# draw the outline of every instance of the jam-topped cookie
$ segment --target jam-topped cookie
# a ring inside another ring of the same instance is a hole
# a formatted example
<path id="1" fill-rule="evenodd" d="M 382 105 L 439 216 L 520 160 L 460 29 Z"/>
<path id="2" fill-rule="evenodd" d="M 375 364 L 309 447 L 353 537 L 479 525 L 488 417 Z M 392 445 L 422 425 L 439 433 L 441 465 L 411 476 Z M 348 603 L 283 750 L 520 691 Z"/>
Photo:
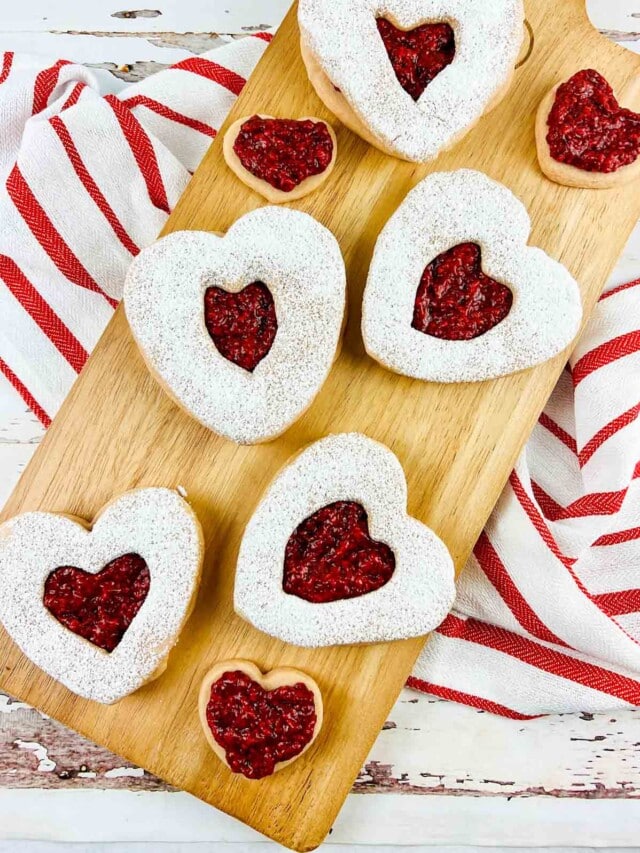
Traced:
<path id="1" fill-rule="evenodd" d="M 569 186 L 598 189 L 615 187 L 640 177 L 640 113 L 621 106 L 607 80 L 597 70 L 587 69 L 578 72 L 567 80 L 555 86 L 541 102 L 536 119 L 536 139 L 540 166 L 545 175 L 555 182 Z M 631 107 L 640 108 L 640 75 L 631 82 L 622 95 L 622 100 Z"/>
<path id="2" fill-rule="evenodd" d="M 298 15 L 301 33 L 301 51 L 311 82 L 324 103 L 344 124 L 384 152 L 409 161 L 427 162 L 460 140 L 487 110 L 498 104 L 510 86 L 524 33 L 524 9 L 522 0 L 404 0 L 387 4 L 376 0 L 300 0 Z"/>
<path id="3" fill-rule="evenodd" d="M 268 488 L 245 530 L 238 557 L 234 599 L 236 611 L 260 630 L 292 644 L 309 647 L 386 641 L 426 634 L 440 623 L 450 608 L 454 595 L 454 571 L 448 549 L 432 530 L 407 514 L 407 486 L 403 469 L 394 454 L 383 445 L 363 435 L 354 433 L 331 435 L 309 446 L 286 465 Z"/>
<path id="4" fill-rule="evenodd" d="M 321 693 L 315 681 L 305 673 L 290 667 L 280 667 L 263 674 L 254 663 L 244 660 L 231 660 L 218 663 L 208 672 L 202 683 L 199 696 L 199 712 L 204 734 L 211 748 L 230 770 L 253 780 L 262 779 L 282 769 L 297 759 L 313 744 L 321 729 L 323 718 L 323 707 Z"/>
<path id="5" fill-rule="evenodd" d="M 249 444 L 267 441 L 281 433 L 307 409 L 325 381 L 338 350 L 345 311 L 345 269 L 340 249 L 332 233 L 310 216 L 297 210 L 266 206 L 242 216 L 223 237 L 212 233 L 189 231 L 172 233 L 141 252 L 130 268 L 124 287 L 124 306 L 131 329 L 150 370 L 174 400 L 205 426 L 236 443 Z"/>
<path id="6" fill-rule="evenodd" d="M 262 115 L 240 118 L 230 126 L 224 137 L 223 151 L 227 164 L 242 181 L 273 204 L 296 200 L 316 190 L 327 178 L 333 170 L 337 154 L 337 142 L 334 131 L 328 123 L 317 118 L 288 119 Z"/>
<path id="7" fill-rule="evenodd" d="M 0 526 L 0 621 L 23 653 L 48 674 L 79 695 L 105 704 L 112 704 L 163 673 L 169 653 L 193 607 L 199 583 L 204 541 L 198 520 L 187 502 L 176 491 L 160 488 L 141 488 L 126 493 L 107 504 L 91 526 L 79 518 L 44 512 L 26 512 Z"/>
<path id="8" fill-rule="evenodd" d="M 482 381 L 518 371 L 550 359 L 568 346 L 579 331 L 582 314 L 579 288 L 567 270 L 540 249 L 527 246 L 531 225 L 525 207 L 507 188 L 476 171 L 460 170 L 452 173 L 433 173 L 412 189 L 378 236 L 363 299 L 362 330 L 367 353 L 393 371 L 419 379 L 438 382 Z"/>

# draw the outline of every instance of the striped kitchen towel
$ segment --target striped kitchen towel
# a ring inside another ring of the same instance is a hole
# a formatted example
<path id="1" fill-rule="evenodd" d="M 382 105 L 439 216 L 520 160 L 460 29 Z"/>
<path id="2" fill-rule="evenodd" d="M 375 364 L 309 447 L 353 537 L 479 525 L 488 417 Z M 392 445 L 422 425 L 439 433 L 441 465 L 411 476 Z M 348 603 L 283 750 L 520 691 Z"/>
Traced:
<path id="1" fill-rule="evenodd" d="M 518 719 L 549 712 L 600 711 L 640 704 L 640 280 L 607 290 L 538 424 L 460 580 L 455 609 L 431 639 L 417 665 L 409 686 Z M 118 303 L 127 266 L 140 249 L 154 240 L 271 36 L 263 32 L 183 62 L 113 96 L 101 97 L 94 76 L 82 66 L 60 61 L 46 67 L 27 57 L 4 53 L 0 75 L 0 369 L 46 426 L 50 423 Z"/>

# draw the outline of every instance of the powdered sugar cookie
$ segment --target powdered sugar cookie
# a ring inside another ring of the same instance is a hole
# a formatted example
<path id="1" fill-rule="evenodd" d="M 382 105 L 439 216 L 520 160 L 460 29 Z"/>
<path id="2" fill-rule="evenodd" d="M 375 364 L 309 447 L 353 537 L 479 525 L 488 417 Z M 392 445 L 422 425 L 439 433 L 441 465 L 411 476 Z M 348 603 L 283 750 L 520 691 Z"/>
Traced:
<path id="1" fill-rule="evenodd" d="M 294 119 L 275 118 L 267 115 L 256 115 L 242 118 L 232 124 L 225 134 L 223 145 L 225 160 L 234 173 L 246 184 L 273 204 L 296 200 L 316 190 L 327 178 L 333 170 L 337 154 L 337 142 L 334 131 L 328 123 L 313 117 Z"/>
<path id="2" fill-rule="evenodd" d="M 392 0 L 383 4 L 378 0 L 300 0 L 298 16 L 301 33 L 301 50 L 312 84 L 329 109 L 352 130 L 385 152 L 410 161 L 424 162 L 432 159 L 465 135 L 484 113 L 499 102 L 510 86 L 524 31 L 523 0 Z"/>
<path id="3" fill-rule="evenodd" d="M 482 381 L 521 370 L 548 360 L 565 349 L 578 333 L 582 316 L 581 298 L 577 284 L 566 269 L 540 249 L 527 246 L 531 225 L 525 207 L 507 188 L 479 172 L 462 170 L 448 173 L 434 173 L 416 185 L 384 227 L 376 243 L 363 300 L 362 332 L 367 353 L 391 370 L 415 378 L 438 382 Z"/>
<path id="4" fill-rule="evenodd" d="M 0 620 L 16 644 L 39 667 L 78 695 L 106 704 L 114 703 L 163 673 L 170 652 L 194 604 L 199 582 L 203 550 L 202 530 L 192 509 L 175 491 L 161 488 L 141 488 L 126 493 L 107 504 L 91 526 L 82 519 L 46 512 L 28 512 L 11 519 L 0 527 Z"/>
<path id="5" fill-rule="evenodd" d="M 235 610 L 259 629 L 286 642 L 302 646 L 323 646 L 354 643 L 370 643 L 424 635 L 437 626 L 447 613 L 454 598 L 454 569 L 446 545 L 425 525 L 407 515 L 407 487 L 403 469 L 392 451 L 360 433 L 330 435 L 305 449 L 286 465 L 269 487 L 246 528 L 239 551 L 235 587 Z"/>
<path id="6" fill-rule="evenodd" d="M 172 233 L 141 253 L 132 264 L 125 283 L 124 302 L 129 324 L 148 366 L 173 399 L 204 426 L 238 443 L 249 444 L 270 440 L 282 432 L 306 410 L 324 383 L 337 353 L 345 310 L 345 269 L 339 246 L 331 233 L 309 215 L 295 210 L 266 206 L 244 215 L 223 235 L 189 231 Z"/>
<path id="7" fill-rule="evenodd" d="M 540 104 L 536 121 L 536 141 L 540 166 L 545 175 L 553 181 L 560 184 L 591 189 L 604 189 L 619 186 L 640 177 L 640 114 L 631 110 L 640 108 L 640 77 L 636 77 L 623 93 L 621 99 L 629 108 L 621 107 L 609 83 L 596 70 L 588 69 L 577 72 L 567 80 L 553 87 Z"/>
<path id="8" fill-rule="evenodd" d="M 229 769 L 251 779 L 261 779 L 282 769 L 300 757 L 316 740 L 323 722 L 323 706 L 321 693 L 315 681 L 305 673 L 290 667 L 280 667 L 264 674 L 254 663 L 244 660 L 230 660 L 218 663 L 208 672 L 202 683 L 199 696 L 199 711 L 202 727 L 210 747 Z"/>

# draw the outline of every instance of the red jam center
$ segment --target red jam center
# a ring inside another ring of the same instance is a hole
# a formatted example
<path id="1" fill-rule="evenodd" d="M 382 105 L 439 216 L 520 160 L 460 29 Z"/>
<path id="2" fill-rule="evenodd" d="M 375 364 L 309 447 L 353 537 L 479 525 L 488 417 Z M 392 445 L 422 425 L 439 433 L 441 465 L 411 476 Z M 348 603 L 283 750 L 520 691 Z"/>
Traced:
<path id="1" fill-rule="evenodd" d="M 298 120 L 263 118 L 255 115 L 243 123 L 233 146 L 235 152 L 243 166 L 256 177 L 265 181 L 279 191 L 290 192 L 307 178 L 324 172 L 331 162 L 334 149 L 333 140 L 325 123 L 308 119 Z"/>
<path id="2" fill-rule="evenodd" d="M 597 71 L 589 69 L 577 73 L 558 88 L 553 106 L 549 115 L 547 141 L 551 155 L 555 160 L 589 172 L 610 173 L 634 162 L 640 154 L 640 114 L 620 107 L 610 85 Z"/>
<path id="3" fill-rule="evenodd" d="M 447 340 L 468 340 L 481 336 L 502 321 L 508 314 L 512 306 L 513 294 L 509 288 L 484 274 L 481 268 L 481 251 L 479 246 L 472 242 L 458 245 L 437 257 L 425 268 L 416 294 L 412 327 L 428 335 Z"/>
<path id="4" fill-rule="evenodd" d="M 403 89 L 417 102 L 426 88 L 439 73 L 453 61 L 456 53 L 454 31 L 448 23 L 424 24 L 410 30 L 401 30 L 384 18 L 377 18 L 377 26 L 395 73 Z"/>
<path id="5" fill-rule="evenodd" d="M 145 561 L 139 555 L 131 553 L 114 560 L 98 573 L 92 574 L 78 568 L 67 566 L 57 568 L 50 573 L 46 580 L 44 590 L 44 605 L 58 621 L 71 631 L 108 652 L 112 652 L 118 645 L 146 598 L 150 587 L 150 574 Z"/>
<path id="6" fill-rule="evenodd" d="M 389 581 L 395 569 L 395 556 L 386 544 L 370 539 L 367 514 L 360 504 L 350 501 L 338 501 L 322 508 L 303 521 L 289 538 L 285 551 L 283 586 L 285 592 L 314 603 L 322 603 L 357 597 L 378 589 Z"/>
<path id="7" fill-rule="evenodd" d="M 267 286 L 261 282 L 254 282 L 237 293 L 232 293 L 221 288 L 213 286 L 208 288 L 205 293 L 204 307 L 206 327 L 216 347 L 222 356 L 249 372 L 253 371 L 269 352 L 273 344 L 278 326 L 273 298 Z"/>
<path id="8" fill-rule="evenodd" d="M 207 723 L 216 742 L 224 749 L 227 762 L 232 770 L 251 779 L 260 779 L 273 774 L 276 764 L 289 760 L 300 754 L 313 737 L 317 719 L 314 696 L 306 684 L 296 683 L 267 691 L 242 671 L 230 671 L 224 673 L 212 686 L 206 713 Z"/>

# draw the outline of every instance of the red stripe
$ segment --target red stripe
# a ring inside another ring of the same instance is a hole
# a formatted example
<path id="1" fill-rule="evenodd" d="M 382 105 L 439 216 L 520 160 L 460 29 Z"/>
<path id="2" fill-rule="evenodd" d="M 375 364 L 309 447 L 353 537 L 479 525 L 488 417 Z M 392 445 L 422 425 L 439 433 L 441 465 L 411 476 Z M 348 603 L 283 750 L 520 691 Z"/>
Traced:
<path id="1" fill-rule="evenodd" d="M 635 589 L 599 594 L 592 597 L 596 601 L 600 609 L 612 617 L 627 614 L 640 612 L 640 589 Z"/>
<path id="2" fill-rule="evenodd" d="M 167 196 L 154 149 L 149 137 L 131 111 L 117 98 L 113 95 L 108 95 L 103 99 L 112 107 L 115 116 L 129 145 L 146 185 L 150 199 L 155 206 L 168 214 L 170 210 Z"/>
<path id="3" fill-rule="evenodd" d="M 143 106 L 149 109 L 165 118 L 195 130 L 211 138 L 215 137 L 217 133 L 216 129 L 203 122 L 180 113 L 157 101 L 146 96 L 141 95 L 137 95 L 123 100 L 123 102 L 128 108 L 133 109 L 139 106 Z"/>
<path id="4" fill-rule="evenodd" d="M 60 353 L 76 372 L 80 372 L 87 360 L 88 354 L 73 334 L 43 298 L 37 290 L 11 258 L 0 254 L 0 276 L 9 290 Z"/>
<path id="5" fill-rule="evenodd" d="M 600 301 L 603 301 L 610 297 L 628 289 L 630 289 L 640 285 L 640 279 L 630 282 L 622 284 L 612 289 L 601 295 Z"/>
<path id="6" fill-rule="evenodd" d="M 616 418 L 597 432 L 583 448 L 578 454 L 580 466 L 584 467 L 602 445 L 613 436 L 635 421 L 640 411 L 640 402 Z"/>
<path id="7" fill-rule="evenodd" d="M 406 684 L 409 688 L 434 695 L 444 699 L 516 720 L 525 720 L 536 719 L 541 715 L 524 715 L 505 706 L 477 696 L 448 688 L 410 676 Z"/>
<path id="8" fill-rule="evenodd" d="M 574 386 L 575 387 L 588 376 L 600 368 L 627 356 L 640 351 L 640 330 L 636 330 L 612 339 L 596 347 L 584 355 L 574 364 L 572 377 Z"/>
<path id="9" fill-rule="evenodd" d="M 140 249 L 129 236 L 103 194 L 85 166 L 69 132 L 61 118 L 57 116 L 50 120 L 51 125 L 60 140 L 65 151 L 80 181 L 87 192 L 107 221 L 122 244 L 133 256 L 137 255 Z"/>
<path id="10" fill-rule="evenodd" d="M 100 294 L 115 308 L 118 303 L 107 295 L 93 279 L 63 239 L 35 197 L 16 164 L 6 182 L 7 190 L 15 206 L 33 235 L 62 274 L 73 283 Z"/>
<path id="11" fill-rule="evenodd" d="M 0 70 L 0 84 L 4 83 L 7 79 L 11 70 L 12 65 L 14 57 L 14 52 L 10 51 L 6 51 L 3 55 L 3 60 L 2 67 Z"/>
<path id="12" fill-rule="evenodd" d="M 50 98 L 58 83 L 61 68 L 70 63 L 66 60 L 60 60 L 52 66 L 43 70 L 37 75 L 34 86 L 34 97 L 32 111 L 34 115 L 44 110 L 47 106 Z"/>
<path id="13" fill-rule="evenodd" d="M 273 33 L 263 32 L 258 32 L 253 34 L 253 36 L 262 40 L 268 43 L 272 41 L 273 37 Z"/>
<path id="14" fill-rule="evenodd" d="M 605 534 L 600 537 L 594 542 L 594 546 L 612 546 L 640 539 L 640 527 L 637 527 L 621 531 Z"/>
<path id="15" fill-rule="evenodd" d="M 546 545 L 556 558 L 564 565 L 568 568 L 572 566 L 575 560 L 567 557 L 560 551 L 544 520 L 522 484 L 516 472 L 514 470 L 510 476 L 509 482 L 522 508 Z"/>
<path id="16" fill-rule="evenodd" d="M 0 358 L 0 370 L 20 395 L 25 402 L 38 418 L 45 428 L 48 428 L 51 423 L 51 419 L 44 410 L 38 403 L 26 387 L 9 367 L 4 360 Z"/>
<path id="17" fill-rule="evenodd" d="M 632 705 L 640 705 L 640 683 L 636 680 L 588 662 L 577 659 L 501 628 L 472 619 L 464 620 L 450 614 L 442 625 L 437 629 L 437 633 L 447 637 L 462 639 L 508 655 L 542 671 L 550 673 L 586 687 L 606 693 Z"/>
<path id="18" fill-rule="evenodd" d="M 75 105 L 78 101 L 82 93 L 86 87 L 86 83 L 81 82 L 76 83 L 67 99 L 64 103 L 61 112 Z"/>
<path id="19" fill-rule="evenodd" d="M 224 87 L 237 96 L 239 95 L 246 81 L 246 79 L 229 69 L 203 57 L 196 56 L 184 60 L 171 67 L 175 70 L 182 70 L 190 72 L 219 84 Z"/>
<path id="20" fill-rule="evenodd" d="M 577 445 L 575 439 L 563 429 L 544 412 L 543 412 L 539 419 L 539 424 L 550 432 L 564 444 L 574 453 L 577 453 Z"/>
<path id="21" fill-rule="evenodd" d="M 564 646 L 565 642 L 548 629 L 528 603 L 513 581 L 485 532 L 483 531 L 474 549 L 474 554 L 482 570 L 519 623 L 526 631 L 541 640 Z"/>
<path id="22" fill-rule="evenodd" d="M 626 488 L 616 492 L 591 493 L 582 496 L 564 508 L 544 491 L 540 485 L 532 481 L 532 491 L 546 519 L 552 522 L 569 519 L 596 516 L 612 515 L 620 511 L 628 490 Z"/>

